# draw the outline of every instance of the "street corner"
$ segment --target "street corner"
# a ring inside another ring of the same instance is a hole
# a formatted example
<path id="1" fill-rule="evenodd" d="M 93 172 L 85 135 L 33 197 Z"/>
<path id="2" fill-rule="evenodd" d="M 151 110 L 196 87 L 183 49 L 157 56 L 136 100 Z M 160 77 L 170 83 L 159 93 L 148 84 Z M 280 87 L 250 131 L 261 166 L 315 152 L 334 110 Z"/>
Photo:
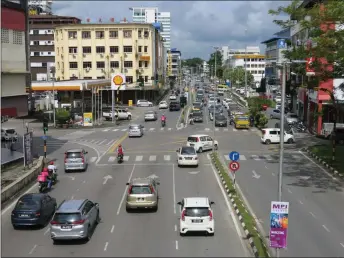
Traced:
<path id="1" fill-rule="evenodd" d="M 110 154 L 116 152 L 117 147 L 121 144 L 122 144 L 123 141 L 128 138 L 128 134 L 126 131 L 126 133 L 113 143 L 110 147 L 106 153 Z"/>

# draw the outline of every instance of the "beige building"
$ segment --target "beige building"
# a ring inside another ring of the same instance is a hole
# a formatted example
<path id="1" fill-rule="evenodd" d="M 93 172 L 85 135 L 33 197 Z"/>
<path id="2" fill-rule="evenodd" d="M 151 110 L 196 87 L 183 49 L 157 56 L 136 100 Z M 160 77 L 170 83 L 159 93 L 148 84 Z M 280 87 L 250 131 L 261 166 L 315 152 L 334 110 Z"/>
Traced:
<path id="1" fill-rule="evenodd" d="M 79 79 L 109 79 L 112 73 L 121 73 L 126 74 L 127 86 L 138 86 L 137 80 L 142 77 L 145 81 L 145 86 L 153 85 L 164 76 L 164 67 L 165 53 L 163 45 L 163 40 L 157 29 L 151 24 L 125 23 L 100 24 L 74 24 L 55 27 L 55 51 L 56 81 Z"/>

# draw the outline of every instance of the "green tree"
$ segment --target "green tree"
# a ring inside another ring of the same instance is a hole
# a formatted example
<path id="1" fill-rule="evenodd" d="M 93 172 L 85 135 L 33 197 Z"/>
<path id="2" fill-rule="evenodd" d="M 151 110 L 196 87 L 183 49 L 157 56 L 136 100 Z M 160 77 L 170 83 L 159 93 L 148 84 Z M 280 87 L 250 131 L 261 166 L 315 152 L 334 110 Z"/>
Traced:
<path id="1" fill-rule="evenodd" d="M 202 65 L 203 65 L 204 60 L 200 58 L 196 57 L 194 58 L 182 60 L 182 66 L 185 67 L 196 67 Z"/>
<path id="2" fill-rule="evenodd" d="M 58 124 L 64 124 L 69 120 L 71 116 L 70 117 L 70 112 L 67 110 L 63 108 L 59 108 L 55 110 L 56 114 L 56 119 Z"/>
<path id="3" fill-rule="evenodd" d="M 216 60 L 216 76 L 219 78 L 223 78 L 223 72 L 224 70 L 222 66 L 223 64 L 223 58 L 221 52 L 218 50 L 211 54 L 209 61 L 208 59 L 208 64 L 212 71 L 214 71 L 215 67 L 215 58 Z M 216 59 L 215 57 L 216 55 Z"/>
<path id="4" fill-rule="evenodd" d="M 292 46 L 289 50 L 285 51 L 285 56 L 291 60 L 297 60 L 309 58 L 315 59 L 309 67 L 313 70 L 315 74 L 311 79 L 306 82 L 306 87 L 310 89 L 318 89 L 329 94 L 334 109 L 333 116 L 334 125 L 332 146 L 333 144 L 332 161 L 335 161 L 335 138 L 337 116 L 339 111 L 342 110 L 342 106 L 338 105 L 338 101 L 333 91 L 323 88 L 318 88 L 320 82 L 325 82 L 333 78 L 339 78 L 344 76 L 344 30 L 335 30 L 336 24 L 343 26 L 344 22 L 344 1 L 326 1 L 325 4 L 318 1 L 310 8 L 305 8 L 301 5 L 302 1 L 297 0 L 293 0 L 291 4 L 285 7 L 280 7 L 275 10 L 270 10 L 269 13 L 275 15 L 287 14 L 290 18 L 286 20 L 274 20 L 274 22 L 283 28 L 291 28 L 296 20 L 300 23 L 301 30 L 309 34 L 309 40 L 300 46 Z M 293 65 L 292 69 L 304 74 L 305 72 L 305 65 Z M 338 89 L 344 91 L 344 83 Z"/>
<path id="5" fill-rule="evenodd" d="M 230 80 L 233 85 L 237 84 L 238 81 L 239 83 L 239 85 L 245 85 L 245 69 L 242 67 L 237 67 L 233 68 L 226 68 L 224 71 L 223 79 L 227 79 Z M 247 85 L 249 85 L 253 84 L 254 80 L 254 76 L 249 72 L 247 70 Z"/>

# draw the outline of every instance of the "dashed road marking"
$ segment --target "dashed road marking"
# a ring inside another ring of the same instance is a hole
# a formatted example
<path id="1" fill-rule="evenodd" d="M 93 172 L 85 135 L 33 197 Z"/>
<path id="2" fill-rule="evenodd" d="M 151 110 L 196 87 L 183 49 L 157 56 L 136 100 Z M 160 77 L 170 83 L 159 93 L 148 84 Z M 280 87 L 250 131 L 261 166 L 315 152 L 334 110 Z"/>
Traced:
<path id="1" fill-rule="evenodd" d="M 324 225 L 321 226 L 328 232 L 330 232 L 330 230 Z"/>
<path id="2" fill-rule="evenodd" d="M 156 158 L 158 158 L 154 155 L 153 155 L 149 157 L 149 161 L 156 161 Z"/>
<path id="3" fill-rule="evenodd" d="M 164 160 L 166 161 L 170 161 L 170 155 L 164 155 Z"/>
<path id="4" fill-rule="evenodd" d="M 129 160 L 129 156 L 124 156 L 123 159 L 124 161 L 128 161 Z"/>
<path id="5" fill-rule="evenodd" d="M 143 157 L 144 156 L 136 156 L 135 162 L 136 161 L 142 161 Z"/>

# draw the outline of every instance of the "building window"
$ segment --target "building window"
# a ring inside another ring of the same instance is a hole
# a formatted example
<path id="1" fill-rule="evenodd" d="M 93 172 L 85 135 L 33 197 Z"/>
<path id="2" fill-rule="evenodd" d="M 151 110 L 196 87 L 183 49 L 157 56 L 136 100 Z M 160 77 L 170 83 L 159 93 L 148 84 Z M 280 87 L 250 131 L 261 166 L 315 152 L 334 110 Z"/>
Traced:
<path id="1" fill-rule="evenodd" d="M 118 46 L 110 46 L 110 53 L 118 53 L 119 51 L 119 50 Z"/>
<path id="2" fill-rule="evenodd" d="M 142 51 L 142 46 L 138 46 L 138 52 L 141 53 Z"/>
<path id="3" fill-rule="evenodd" d="M 83 47 L 83 54 L 86 54 L 91 53 L 91 47 Z"/>
<path id="4" fill-rule="evenodd" d="M 33 45 L 39 45 L 39 41 L 33 41 Z"/>
<path id="5" fill-rule="evenodd" d="M 119 62 L 117 61 L 111 61 L 110 64 L 110 68 L 119 68 Z"/>
<path id="6" fill-rule="evenodd" d="M 132 36 L 132 31 L 130 30 L 123 30 L 123 37 L 126 38 L 131 38 Z"/>
<path id="7" fill-rule="evenodd" d="M 149 32 L 150 31 L 146 30 L 144 32 L 144 38 L 148 38 L 149 36 Z"/>
<path id="8" fill-rule="evenodd" d="M 98 77 L 96 78 L 98 79 L 105 79 L 105 76 L 100 76 Z"/>
<path id="9" fill-rule="evenodd" d="M 148 51 L 148 46 L 144 46 L 144 53 L 147 53 Z"/>
<path id="10" fill-rule="evenodd" d="M 1 42 L 4 43 L 9 43 L 9 30 L 7 29 L 2 28 L 1 31 Z"/>
<path id="11" fill-rule="evenodd" d="M 82 31 L 82 38 L 85 39 L 90 39 L 91 37 L 91 32 L 89 31 Z"/>
<path id="12" fill-rule="evenodd" d="M 132 53 L 132 46 L 124 46 L 123 49 L 124 53 Z"/>
<path id="13" fill-rule="evenodd" d="M 142 30 L 138 30 L 138 38 L 142 38 Z"/>
<path id="14" fill-rule="evenodd" d="M 148 61 L 143 62 L 145 63 L 145 68 L 148 68 Z"/>
<path id="15" fill-rule="evenodd" d="M 97 46 L 96 49 L 96 53 L 105 53 L 105 47 L 103 46 Z"/>
<path id="16" fill-rule="evenodd" d="M 133 66 L 133 62 L 131 61 L 124 61 L 124 67 L 127 68 L 132 68 Z"/>
<path id="17" fill-rule="evenodd" d="M 48 55 L 51 55 L 51 52 L 48 52 Z"/>
<path id="18" fill-rule="evenodd" d="M 77 39 L 77 31 L 69 31 L 68 34 L 68 38 L 71 39 Z"/>
<path id="19" fill-rule="evenodd" d="M 109 31 L 109 38 L 118 38 L 118 31 Z"/>
<path id="20" fill-rule="evenodd" d="M 143 67 L 142 66 L 142 61 L 139 61 L 139 68 Z"/>
<path id="21" fill-rule="evenodd" d="M 46 68 L 47 67 L 47 63 L 45 62 L 43 62 L 42 65 L 42 67 Z"/>
<path id="22" fill-rule="evenodd" d="M 39 35 L 39 30 L 33 30 L 33 35 Z"/>
<path id="23" fill-rule="evenodd" d="M 104 39 L 104 31 L 96 31 L 96 38 L 99 39 Z"/>
<path id="24" fill-rule="evenodd" d="M 148 80 L 148 76 L 145 76 L 144 80 L 147 84 Z"/>
<path id="25" fill-rule="evenodd" d="M 77 52 L 77 47 L 69 47 L 69 54 L 76 54 Z"/>
<path id="26" fill-rule="evenodd" d="M 97 62 L 96 65 L 97 69 L 105 68 L 105 62 Z"/>
<path id="27" fill-rule="evenodd" d="M 34 56 L 40 56 L 40 52 L 34 52 Z"/>
<path id="28" fill-rule="evenodd" d="M 133 76 L 126 76 L 126 83 L 132 84 L 133 82 Z"/>
<path id="29" fill-rule="evenodd" d="M 78 63 L 76 62 L 70 62 L 69 64 L 69 68 L 72 69 L 77 69 L 78 67 Z"/>
<path id="30" fill-rule="evenodd" d="M 91 80 L 93 78 L 91 77 L 84 77 L 84 80 Z"/>
<path id="31" fill-rule="evenodd" d="M 92 68 L 92 62 L 83 62 L 83 66 L 84 70 L 86 68 Z"/>

